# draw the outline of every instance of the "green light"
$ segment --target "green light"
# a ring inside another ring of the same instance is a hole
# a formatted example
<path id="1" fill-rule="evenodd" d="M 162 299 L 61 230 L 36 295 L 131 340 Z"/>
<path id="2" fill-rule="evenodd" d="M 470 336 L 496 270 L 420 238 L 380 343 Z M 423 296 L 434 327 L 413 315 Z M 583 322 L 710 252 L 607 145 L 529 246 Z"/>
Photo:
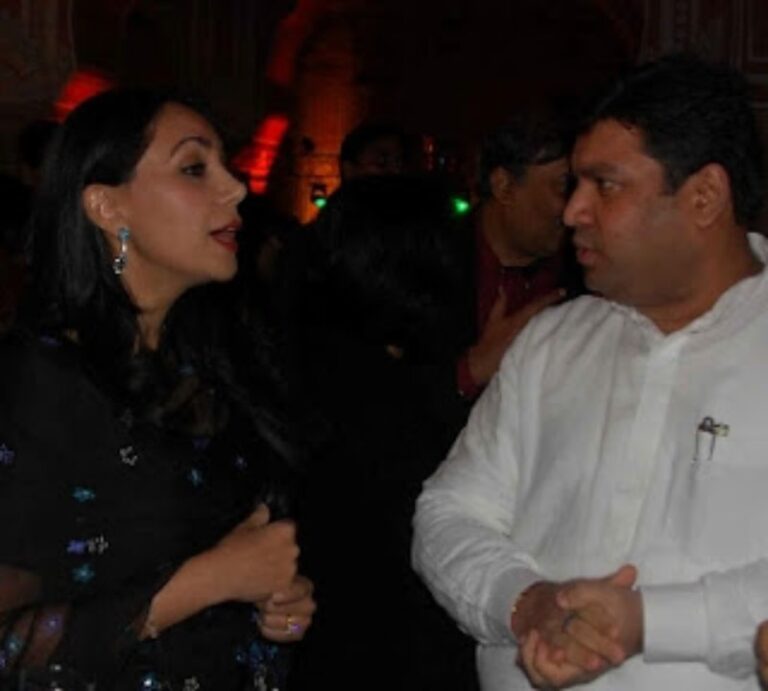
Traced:
<path id="1" fill-rule="evenodd" d="M 465 199 L 460 197 L 455 197 L 451 199 L 453 208 L 456 215 L 463 215 L 467 214 L 470 210 L 471 206 L 469 202 Z"/>
<path id="2" fill-rule="evenodd" d="M 318 197 L 312 200 L 314 205 L 319 209 L 321 209 L 325 207 L 327 203 L 327 199 L 324 197 Z"/>

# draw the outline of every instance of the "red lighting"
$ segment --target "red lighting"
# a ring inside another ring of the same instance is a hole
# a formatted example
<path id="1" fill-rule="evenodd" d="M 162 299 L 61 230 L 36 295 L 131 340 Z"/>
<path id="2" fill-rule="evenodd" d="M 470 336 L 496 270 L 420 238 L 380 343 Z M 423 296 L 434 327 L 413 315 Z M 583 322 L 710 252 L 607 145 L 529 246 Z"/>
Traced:
<path id="1" fill-rule="evenodd" d="M 54 106 L 54 118 L 60 122 L 79 104 L 91 97 L 114 86 L 113 81 L 101 73 L 93 70 L 82 69 L 74 73 L 60 91 L 59 96 Z"/>
<path id="2" fill-rule="evenodd" d="M 264 194 L 266 191 L 269 174 L 277 154 L 278 149 L 289 126 L 289 120 L 284 114 L 272 114 L 266 117 L 252 137 L 251 141 L 233 160 L 234 167 L 249 175 L 249 189 L 255 194 Z"/>
<path id="3" fill-rule="evenodd" d="M 296 69 L 297 56 L 312 27 L 314 22 L 323 6 L 323 0 L 298 0 L 293 11 L 281 21 L 276 30 L 269 65 L 267 69 L 267 77 L 273 83 L 281 86 L 290 88 L 294 81 Z"/>

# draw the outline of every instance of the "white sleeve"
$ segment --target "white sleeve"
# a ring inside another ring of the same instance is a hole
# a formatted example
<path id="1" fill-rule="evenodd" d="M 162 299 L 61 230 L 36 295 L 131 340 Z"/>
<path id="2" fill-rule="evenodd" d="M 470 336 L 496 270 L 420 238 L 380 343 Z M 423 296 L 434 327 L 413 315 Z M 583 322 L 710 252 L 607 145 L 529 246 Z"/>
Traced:
<path id="1" fill-rule="evenodd" d="M 496 645 L 515 642 L 510 627 L 511 608 L 518 595 L 532 583 L 541 579 L 532 558 L 518 552 L 508 537 L 513 523 L 518 480 L 517 452 L 518 396 L 514 363 L 508 352 L 500 370 L 474 408 L 467 424 L 447 458 L 425 485 L 417 504 L 414 523 L 413 564 L 438 601 L 456 619 L 461 627 L 481 642 Z"/>
<path id="2" fill-rule="evenodd" d="M 754 674 L 756 663 L 753 645 L 758 624 L 768 618 L 768 559 L 762 559 L 738 568 L 707 574 L 696 583 L 684 584 L 644 586 L 642 590 L 644 606 L 644 658 L 649 662 L 701 661 L 716 673 L 735 678 L 743 678 Z"/>

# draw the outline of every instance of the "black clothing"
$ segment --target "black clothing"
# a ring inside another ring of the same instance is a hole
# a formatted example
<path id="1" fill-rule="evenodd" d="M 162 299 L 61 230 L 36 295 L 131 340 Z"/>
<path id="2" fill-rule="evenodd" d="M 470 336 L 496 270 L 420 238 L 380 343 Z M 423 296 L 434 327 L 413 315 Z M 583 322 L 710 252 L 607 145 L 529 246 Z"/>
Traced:
<path id="1" fill-rule="evenodd" d="M 259 640 L 250 605 L 231 603 L 210 608 L 166 630 L 157 640 L 136 641 L 152 599 L 185 560 L 213 545 L 254 509 L 261 481 L 259 459 L 237 431 L 236 420 L 217 436 L 185 436 L 134 419 L 128 410 L 122 410 L 92 381 L 78 347 L 70 343 L 15 334 L 0 341 L 0 678 L 10 678 L 17 670 L 58 665 L 97 685 L 98 691 L 113 689 L 231 690 L 258 687 L 253 679 L 276 672 L 270 659 L 278 657 L 277 648 Z"/>
<path id="2" fill-rule="evenodd" d="M 466 416 L 466 405 L 454 392 L 453 381 L 440 376 L 447 364 L 420 360 L 406 352 L 395 358 L 384 346 L 361 342 L 349 334 L 318 326 L 304 333 L 301 389 L 307 403 L 316 409 L 322 442 L 312 464 L 299 518 L 305 569 L 315 581 L 318 612 L 302 646 L 296 650 L 290 688 L 297 691 L 319 688 L 470 691 L 477 687 L 473 641 L 459 631 L 452 619 L 440 608 L 410 566 L 411 520 L 421 485 L 446 454 Z"/>

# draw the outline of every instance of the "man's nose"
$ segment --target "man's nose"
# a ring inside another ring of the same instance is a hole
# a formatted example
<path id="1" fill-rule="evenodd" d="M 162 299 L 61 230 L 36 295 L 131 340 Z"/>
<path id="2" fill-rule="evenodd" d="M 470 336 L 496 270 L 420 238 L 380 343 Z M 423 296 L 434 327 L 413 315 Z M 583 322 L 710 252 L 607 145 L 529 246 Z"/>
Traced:
<path id="1" fill-rule="evenodd" d="M 591 207 L 588 194 L 580 183 L 573 191 L 567 201 L 563 213 L 563 221 L 566 226 L 573 227 L 585 224 L 591 217 Z"/>

